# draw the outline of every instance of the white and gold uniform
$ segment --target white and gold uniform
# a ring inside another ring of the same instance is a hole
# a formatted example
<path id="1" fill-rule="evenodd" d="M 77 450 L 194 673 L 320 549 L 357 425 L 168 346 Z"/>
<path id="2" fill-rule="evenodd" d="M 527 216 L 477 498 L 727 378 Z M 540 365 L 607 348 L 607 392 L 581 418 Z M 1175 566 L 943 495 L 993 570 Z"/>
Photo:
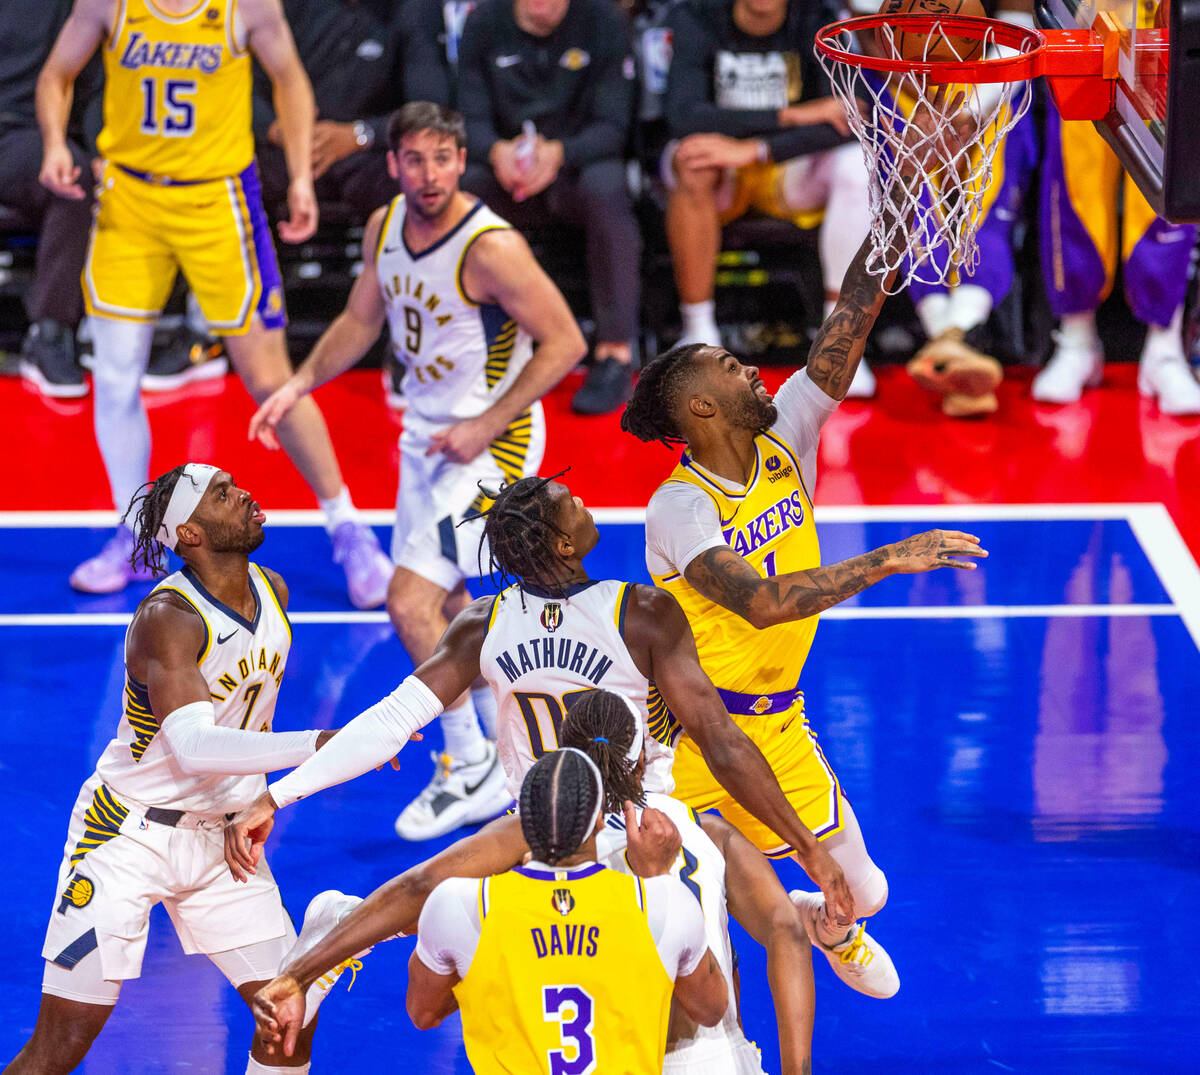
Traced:
<path id="1" fill-rule="evenodd" d="M 386 306 L 394 354 L 405 370 L 404 393 L 408 402 L 401 441 L 400 481 L 391 553 L 394 562 L 451 591 L 464 577 L 475 577 L 487 570 L 487 550 L 481 550 L 482 522 L 460 527 L 456 524 L 483 511 L 489 502 L 479 489 L 480 482 L 491 488 L 537 473 L 544 452 L 545 428 L 541 402 L 535 402 L 469 465 L 450 462 L 440 453 L 425 457 L 433 433 L 485 412 L 511 385 L 532 356 L 532 342 L 500 305 L 475 302 L 464 290 L 462 272 L 469 249 L 482 234 L 511 226 L 479 201 L 444 238 L 420 253 L 411 254 L 403 237 L 405 198 L 400 194 L 388 206 L 376 249 L 377 276 Z"/>
<path id="2" fill-rule="evenodd" d="M 265 788 L 265 777 L 184 773 L 169 750 L 150 704 L 148 688 L 127 673 L 118 733 L 105 749 L 94 773 L 83 785 L 72 814 L 59 877 L 59 890 L 42 951 L 48 966 L 43 991 L 92 1003 L 114 1003 L 122 980 L 139 977 L 152 905 L 163 902 L 187 953 L 208 953 L 236 985 L 271 967 L 251 972 L 244 960 L 226 964 L 219 954 L 277 940 L 272 950 L 281 958 L 295 934 L 265 859 L 246 885 L 234 883 L 224 862 L 223 829 L 226 816 L 250 804 Z M 188 568 L 167 577 L 155 589 L 176 592 L 197 611 L 207 630 L 196 662 L 210 690 L 217 726 L 269 732 L 291 641 L 291 626 L 264 572 L 250 564 L 250 579 L 258 610 L 249 622 L 209 594 Z"/>
<path id="3" fill-rule="evenodd" d="M 624 642 L 625 614 L 632 584 L 610 580 L 592 580 L 571 586 L 563 597 L 528 586 L 511 586 L 493 599 L 487 633 L 480 651 L 480 672 L 497 698 L 497 746 L 510 793 L 517 798 L 525 773 L 542 754 L 558 749 L 560 727 L 570 706 L 587 691 L 599 688 L 623 695 L 635 705 L 644 720 L 647 766 L 644 784 L 648 790 L 670 793 L 672 748 L 663 736 L 667 725 L 666 708 L 656 689 L 637 668 Z"/>

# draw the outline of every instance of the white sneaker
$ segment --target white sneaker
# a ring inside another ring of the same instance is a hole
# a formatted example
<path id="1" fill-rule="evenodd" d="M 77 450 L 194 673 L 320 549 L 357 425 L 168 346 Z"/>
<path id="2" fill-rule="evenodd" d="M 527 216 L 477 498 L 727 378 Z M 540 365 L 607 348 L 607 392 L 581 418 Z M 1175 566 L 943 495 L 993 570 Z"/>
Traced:
<path id="1" fill-rule="evenodd" d="M 288 966 L 320 941 L 363 900 L 359 897 L 345 894 L 337 890 L 327 890 L 315 896 L 308 905 L 297 941 L 284 959 L 282 966 Z M 345 970 L 349 969 L 352 974 L 350 988 L 353 984 L 357 973 L 362 966 L 361 959 L 373 949 L 368 948 L 332 968 L 315 980 L 306 992 L 304 1026 L 308 1026 L 316 1016 L 318 1008 Z"/>
<path id="2" fill-rule="evenodd" d="M 1166 415 L 1189 415 L 1200 414 L 1200 384 L 1193 375 L 1186 359 L 1181 354 L 1143 358 L 1139 364 L 1138 389 L 1142 395 L 1157 398 L 1160 410 Z"/>
<path id="3" fill-rule="evenodd" d="M 899 990 L 900 981 L 890 956 L 866 931 L 862 922 L 852 926 L 844 941 L 831 947 L 825 945 L 818 936 L 817 925 L 824 914 L 825 900 L 821 893 L 795 890 L 788 894 L 800 914 L 813 945 L 825 955 L 836 975 L 847 985 L 863 994 L 880 999 L 890 998 Z"/>
<path id="4" fill-rule="evenodd" d="M 857 369 L 846 394 L 846 399 L 861 399 L 873 397 L 876 391 L 876 379 L 865 360 L 860 359 Z"/>
<path id="5" fill-rule="evenodd" d="M 1078 401 L 1085 387 L 1095 387 L 1100 384 L 1103 373 L 1103 352 L 1098 339 L 1087 345 L 1066 344 L 1056 332 L 1056 347 L 1054 353 L 1046 365 L 1035 377 L 1032 383 L 1031 393 L 1034 400 L 1045 403 L 1066 404 Z"/>
<path id="6" fill-rule="evenodd" d="M 400 837 L 412 842 L 437 838 L 464 825 L 490 820 L 508 809 L 513 801 L 507 790 L 504 772 L 494 743 L 487 741 L 485 758 L 477 763 L 458 763 L 447 754 L 431 753 L 436 766 L 434 777 L 414 801 L 410 803 L 396 819 L 395 830 Z"/>

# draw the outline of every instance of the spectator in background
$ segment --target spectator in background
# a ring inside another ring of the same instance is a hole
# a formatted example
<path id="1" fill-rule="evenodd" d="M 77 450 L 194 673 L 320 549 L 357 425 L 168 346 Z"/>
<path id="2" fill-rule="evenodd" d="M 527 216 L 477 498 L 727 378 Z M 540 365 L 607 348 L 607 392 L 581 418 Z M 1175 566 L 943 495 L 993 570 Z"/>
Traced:
<path id="1" fill-rule="evenodd" d="M 1200 414 L 1200 386 L 1191 372 L 1184 352 L 1181 325 L 1191 251 L 1196 239 L 1196 227 L 1171 224 L 1156 215 L 1091 123 L 1063 122 L 1052 102 L 1047 102 L 1046 141 L 1042 162 L 1041 223 L 1042 265 L 1051 308 L 1060 321 L 1054 353 L 1031 387 L 1035 401 L 1063 404 L 1078 401 L 1085 387 L 1098 385 L 1103 374 L 1103 350 L 1096 330 L 1095 311 L 1113 287 L 1118 253 L 1124 247 L 1124 288 L 1132 313 L 1148 327 L 1137 380 L 1140 394 L 1156 397 L 1163 414 Z M 1117 207 L 1122 181 L 1125 189 L 1122 228 L 1118 232 Z"/>
<path id="2" fill-rule="evenodd" d="M 317 202 L 340 201 L 349 204 L 357 221 L 391 199 L 395 185 L 387 173 L 387 118 L 403 101 L 404 86 L 402 56 L 408 8 L 397 0 L 285 0 L 284 7 L 302 64 L 312 83 L 318 117 L 314 126 L 312 165 Z M 281 205 L 287 196 L 288 174 L 274 108 L 271 82 L 260 66 L 256 66 L 253 108 L 256 150 L 266 203 L 271 208 Z"/>
<path id="3" fill-rule="evenodd" d="M 594 363 L 571 405 L 578 413 L 597 414 L 613 410 L 626 400 L 631 386 L 631 364 L 639 317 L 641 238 L 626 180 L 624 154 L 634 110 L 634 68 L 628 25 L 613 0 L 483 0 L 467 20 L 459 52 L 459 107 L 466 120 L 469 164 L 461 185 L 520 229 L 563 223 L 584 229 L 591 303 L 596 325 Z"/>
<path id="4" fill-rule="evenodd" d="M 475 0 L 406 0 L 406 34 L 403 57 L 405 101 L 430 101 L 451 108 L 457 107 L 458 57 L 465 21 L 476 5 Z"/>
<path id="5" fill-rule="evenodd" d="M 81 199 L 63 198 L 52 193 L 37 181 L 42 161 L 42 141 L 35 114 L 35 90 L 38 73 L 71 9 L 71 0 L 6 0 L 0 6 L 0 38 L 6 45 L 0 52 L 0 202 L 40 227 L 33 285 L 25 301 L 31 325 L 22 348 L 21 375 L 47 397 L 78 398 L 88 393 L 76 352 L 75 332 L 84 313 L 80 277 L 86 255 L 91 217 L 91 185 L 85 182 Z M 91 145 L 99 126 L 99 109 L 95 107 L 90 140 L 83 137 L 81 113 L 93 104 L 98 106 L 99 64 L 94 61 L 80 76 L 66 145 L 83 176 L 91 175 L 90 154 L 82 146 Z"/>
<path id="6" fill-rule="evenodd" d="M 680 298 L 683 333 L 680 343 L 720 343 L 713 301 L 716 259 L 721 247 L 721 227 L 752 209 L 810 228 L 825 216 L 819 239 L 827 316 L 834 306 L 842 279 L 870 225 L 867 177 L 860 146 L 848 140 L 847 118 L 813 52 L 815 32 L 834 18 L 821 4 L 795 0 L 692 0 L 672 8 L 673 52 L 667 83 L 665 110 L 672 140 L 662 158 L 662 176 L 670 190 L 665 224 Z M 865 363 L 860 363 L 847 396 L 872 395 L 875 381 Z"/>

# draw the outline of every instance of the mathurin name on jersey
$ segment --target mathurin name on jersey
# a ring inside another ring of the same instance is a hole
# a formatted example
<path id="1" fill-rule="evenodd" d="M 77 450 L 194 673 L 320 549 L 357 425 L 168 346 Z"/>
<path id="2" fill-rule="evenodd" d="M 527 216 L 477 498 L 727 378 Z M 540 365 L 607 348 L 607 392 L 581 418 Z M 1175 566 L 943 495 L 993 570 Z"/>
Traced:
<path id="1" fill-rule="evenodd" d="M 551 668 L 563 669 L 578 675 L 598 686 L 613 663 L 613 659 L 601 653 L 598 647 L 565 636 L 560 638 L 532 638 L 526 643 L 519 643 L 497 655 L 496 662 L 511 684 L 528 672 Z"/>

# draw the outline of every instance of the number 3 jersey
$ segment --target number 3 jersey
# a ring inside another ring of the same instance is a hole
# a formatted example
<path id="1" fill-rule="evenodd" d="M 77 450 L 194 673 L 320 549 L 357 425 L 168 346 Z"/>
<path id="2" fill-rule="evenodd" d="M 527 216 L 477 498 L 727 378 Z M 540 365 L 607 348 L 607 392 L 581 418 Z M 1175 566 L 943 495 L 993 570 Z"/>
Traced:
<path id="1" fill-rule="evenodd" d="M 205 624 L 205 635 L 196 663 L 208 686 L 218 726 L 269 732 L 291 642 L 291 626 L 267 577 L 257 565 L 249 565 L 249 577 L 257 608 L 250 622 L 211 596 L 188 567 L 165 578 L 154 590 L 174 592 L 194 608 Z M 116 737 L 108 744 L 97 766 L 97 775 L 119 800 L 204 814 L 223 814 L 247 807 L 265 787 L 264 775 L 185 774 L 178 766 L 160 730 L 160 720 L 166 715 L 152 712 L 148 689 L 126 669 L 122 715 Z"/>
<path id="2" fill-rule="evenodd" d="M 464 290 L 463 269 L 468 252 L 478 238 L 491 230 L 511 230 L 511 225 L 478 201 L 450 232 L 432 246 L 414 255 L 402 235 L 406 212 L 404 195 L 399 195 L 388 205 L 376 249 L 376 273 L 385 303 L 394 353 L 405 368 L 406 432 L 415 417 L 417 433 L 426 433 L 451 422 L 474 417 L 488 409 L 509 387 L 533 354 L 530 339 L 500 305 L 475 301 Z"/>
<path id="3" fill-rule="evenodd" d="M 496 695 L 498 749 L 510 793 L 517 799 L 524 775 L 540 756 L 559 747 L 559 731 L 567 710 L 583 693 L 598 688 L 623 695 L 636 706 L 645 721 L 646 789 L 670 794 L 673 786 L 670 771 L 673 755 L 672 747 L 654 738 L 654 733 L 674 724 L 661 697 L 635 664 L 624 640 L 625 615 L 633 584 L 611 580 L 592 580 L 571 586 L 562 597 L 527 586 L 511 585 L 493 600 L 487 632 L 480 651 L 480 672 Z"/>

